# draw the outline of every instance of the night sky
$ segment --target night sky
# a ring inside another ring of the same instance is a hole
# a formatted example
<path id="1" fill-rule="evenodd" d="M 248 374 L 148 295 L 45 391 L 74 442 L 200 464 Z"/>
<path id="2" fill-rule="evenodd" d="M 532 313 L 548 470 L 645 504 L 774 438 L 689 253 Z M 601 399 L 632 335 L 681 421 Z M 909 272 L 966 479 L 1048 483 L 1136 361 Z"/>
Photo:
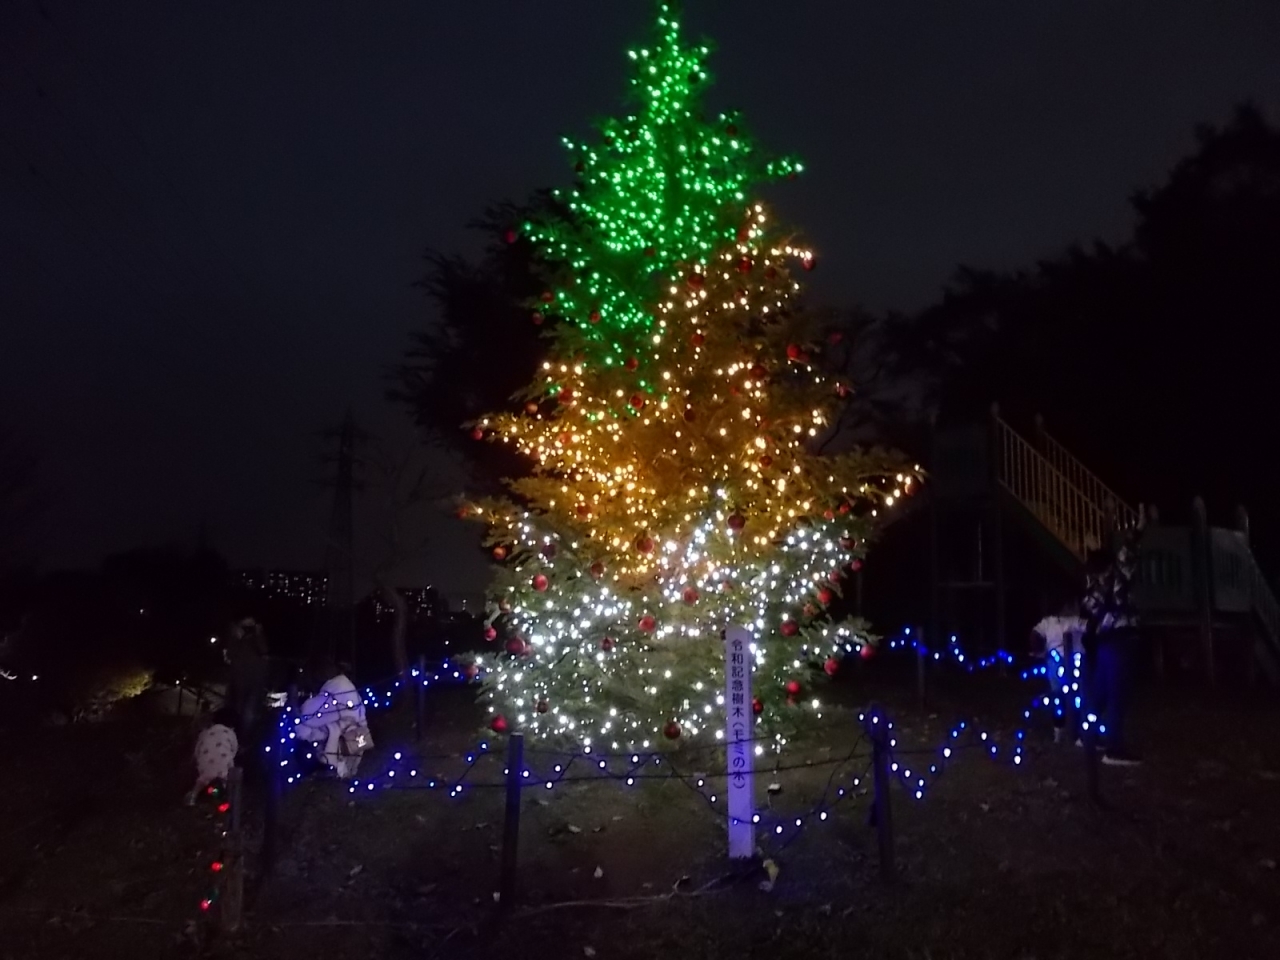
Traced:
<path id="1" fill-rule="evenodd" d="M 369 430 L 405 436 L 405 416 L 384 402 L 382 374 L 431 314 L 415 281 L 424 249 L 472 250 L 465 224 L 488 204 L 568 182 L 571 172 L 558 140 L 616 108 L 626 80 L 625 47 L 645 41 L 652 6 L 645 0 L 474 0 L 465 3 L 224 0 L 7 1 L 0 10 L 0 417 L 21 428 L 37 447 L 49 503 L 35 540 L 45 566 L 95 563 L 105 552 L 165 540 L 193 543 L 200 522 L 235 565 L 317 566 L 322 558 L 329 494 L 317 486 L 318 433 L 350 407 Z M 1154 181 L 1191 145 L 1195 123 L 1226 120 L 1233 103 L 1251 97 L 1274 117 L 1280 96 L 1280 5 L 1268 0 L 919 0 L 903 3 L 838 0 L 689 0 L 690 23 L 718 44 L 713 107 L 739 106 L 767 148 L 800 154 L 810 173 L 775 193 L 781 215 L 802 228 L 820 256 L 814 291 L 827 302 L 913 309 L 931 302 L 958 263 L 997 267 L 1027 265 L 1076 239 L 1124 237 L 1129 191 Z M 484 565 L 447 522 L 417 576 L 451 590 L 478 589 Z"/>

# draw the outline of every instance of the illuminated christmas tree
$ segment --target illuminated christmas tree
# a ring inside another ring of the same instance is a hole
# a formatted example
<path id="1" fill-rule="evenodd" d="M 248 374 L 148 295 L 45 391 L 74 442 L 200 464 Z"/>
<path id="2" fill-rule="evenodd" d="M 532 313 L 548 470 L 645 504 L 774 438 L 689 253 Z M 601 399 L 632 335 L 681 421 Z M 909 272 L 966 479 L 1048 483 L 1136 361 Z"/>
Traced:
<path id="1" fill-rule="evenodd" d="M 857 567 L 883 510 L 908 492 L 914 477 L 887 453 L 818 455 L 852 386 L 822 372 L 822 352 L 841 334 L 822 330 L 794 304 L 796 268 L 813 269 L 814 257 L 773 222 L 752 191 L 802 170 L 796 161 L 763 157 L 735 114 L 706 119 L 699 111 L 709 49 L 684 43 L 673 3 L 662 2 L 653 47 L 632 51 L 634 113 L 602 124 L 598 143 L 566 142 L 575 159 L 576 186 L 557 195 L 564 213 L 524 225 L 507 239 L 527 238 L 541 253 L 549 278 L 530 319 L 548 327 L 549 352 L 540 377 L 519 397 L 525 408 L 470 424 L 475 438 L 510 444 L 535 461 L 533 476 L 510 482 L 513 500 L 469 503 L 462 512 L 486 523 L 497 562 L 489 640 L 501 646 L 485 662 L 493 728 L 617 749 L 638 749 L 722 734 L 723 629 L 737 623 L 753 631 L 756 730 L 780 746 L 801 721 L 822 709 L 812 687 L 843 655 L 869 642 L 857 623 L 834 624 L 826 613 L 850 567 Z"/>

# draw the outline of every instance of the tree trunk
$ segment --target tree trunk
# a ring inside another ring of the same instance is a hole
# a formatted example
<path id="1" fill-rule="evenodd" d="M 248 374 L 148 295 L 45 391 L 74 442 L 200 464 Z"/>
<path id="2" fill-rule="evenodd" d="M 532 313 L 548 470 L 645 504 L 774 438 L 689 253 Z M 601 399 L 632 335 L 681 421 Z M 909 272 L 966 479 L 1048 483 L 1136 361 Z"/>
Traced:
<path id="1" fill-rule="evenodd" d="M 408 605 L 404 598 L 396 588 L 386 583 L 379 583 L 380 588 L 388 604 L 393 609 L 393 622 L 391 636 L 391 651 L 397 673 L 402 676 L 408 673 L 409 663 L 406 646 L 406 640 L 408 613 Z"/>

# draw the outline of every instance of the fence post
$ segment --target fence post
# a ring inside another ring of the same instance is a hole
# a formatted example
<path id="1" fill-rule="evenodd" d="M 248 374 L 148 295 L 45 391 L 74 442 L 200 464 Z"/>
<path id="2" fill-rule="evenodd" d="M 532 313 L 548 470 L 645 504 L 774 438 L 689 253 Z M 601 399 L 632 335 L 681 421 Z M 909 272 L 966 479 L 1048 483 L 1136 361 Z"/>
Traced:
<path id="1" fill-rule="evenodd" d="M 915 644 L 916 652 L 916 680 L 918 703 L 919 709 L 925 710 L 927 703 L 926 678 L 926 671 L 928 652 L 924 640 L 923 632 L 917 632 Z"/>
<path id="2" fill-rule="evenodd" d="M 882 880 L 888 883 L 895 879 L 894 851 L 890 794 L 890 754 L 888 724 L 874 705 L 867 710 L 866 729 L 873 748 L 873 791 L 872 822 L 877 832 L 878 848 Z"/>
<path id="3" fill-rule="evenodd" d="M 273 874 L 277 859 L 279 819 L 284 784 L 282 780 L 283 774 L 279 754 L 263 752 L 260 758 L 266 769 L 267 793 L 260 860 L 263 879 Z M 298 688 L 295 680 L 288 685 L 285 704 L 281 710 L 269 739 L 274 747 L 275 731 L 280 728 L 282 719 L 297 706 Z"/>
<path id="4" fill-rule="evenodd" d="M 424 653 L 419 653 L 417 660 L 417 676 L 415 686 L 415 728 L 416 738 L 419 742 L 423 739 L 425 724 L 426 659 Z"/>
<path id="5" fill-rule="evenodd" d="M 522 733 L 516 732 L 509 736 L 507 757 L 506 794 L 499 900 L 499 906 L 502 911 L 508 911 L 514 906 L 518 863 L 518 847 L 523 766 L 523 753 L 524 739 Z"/>
<path id="6" fill-rule="evenodd" d="M 226 862 L 227 880 L 220 912 L 221 929 L 223 933 L 235 933 L 241 928 L 243 914 L 245 865 L 243 853 L 242 815 L 241 810 L 244 801 L 243 782 L 243 767 L 233 766 L 228 779 L 229 820 L 227 828 L 226 847 L 227 853 Z"/>
<path id="7" fill-rule="evenodd" d="M 1058 684 L 1059 694 L 1063 699 L 1063 726 L 1067 743 L 1074 743 L 1080 732 L 1075 700 L 1080 693 L 1076 667 L 1074 633 L 1069 630 L 1064 632 L 1063 639 L 1064 660 L 1062 666 L 1064 670 L 1063 682 Z M 1051 663 L 1053 658 L 1049 657 L 1046 662 Z"/>

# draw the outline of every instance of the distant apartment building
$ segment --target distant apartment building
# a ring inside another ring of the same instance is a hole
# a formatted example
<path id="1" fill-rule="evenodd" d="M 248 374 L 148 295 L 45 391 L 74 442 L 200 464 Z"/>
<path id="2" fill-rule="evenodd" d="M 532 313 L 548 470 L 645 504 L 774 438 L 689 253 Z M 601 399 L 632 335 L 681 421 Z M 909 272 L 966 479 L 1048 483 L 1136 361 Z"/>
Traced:
<path id="1" fill-rule="evenodd" d="M 321 572 L 313 572 L 278 570 L 237 571 L 235 578 L 238 584 L 245 589 L 257 593 L 262 593 L 273 599 L 291 600 L 302 605 L 324 605 L 327 585 L 327 576 Z"/>

